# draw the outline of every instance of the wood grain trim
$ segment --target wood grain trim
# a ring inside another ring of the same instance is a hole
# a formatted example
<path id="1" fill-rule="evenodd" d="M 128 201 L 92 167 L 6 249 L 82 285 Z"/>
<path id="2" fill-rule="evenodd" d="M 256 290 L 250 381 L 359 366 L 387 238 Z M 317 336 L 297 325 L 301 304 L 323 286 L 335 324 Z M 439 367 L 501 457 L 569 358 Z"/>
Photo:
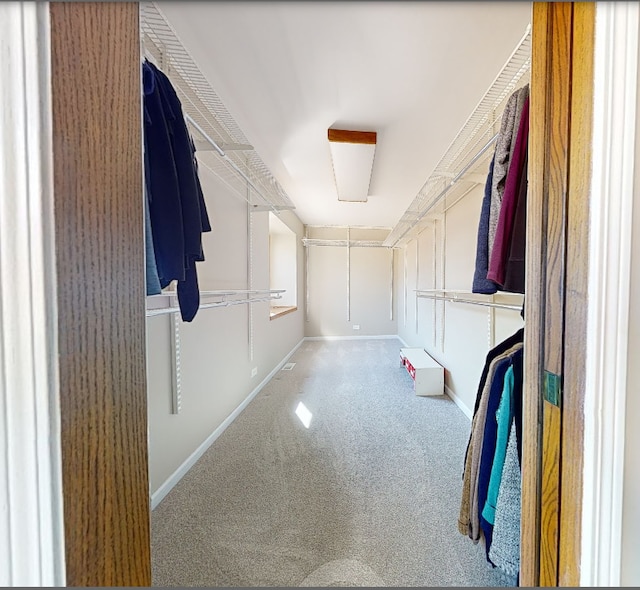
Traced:
<path id="1" fill-rule="evenodd" d="M 54 196 L 58 297 L 59 365 L 67 586 L 151 586 L 145 347 L 145 311 L 140 64 L 138 3 L 55 2 L 50 5 L 51 29 Z"/>
<path id="2" fill-rule="evenodd" d="M 568 2 L 549 3 L 552 13 L 549 50 L 551 54 L 550 78 L 547 83 L 547 118 L 548 124 L 545 151 L 547 160 L 545 166 L 547 173 L 545 185 L 546 199 L 546 275 L 544 368 L 558 375 L 562 374 L 563 361 L 564 300 L 566 197 L 568 192 L 569 178 L 569 149 L 571 78 L 571 52 L 573 5 Z"/>
<path id="3" fill-rule="evenodd" d="M 542 380 L 541 374 L 544 318 L 545 253 L 543 215 L 545 175 L 545 138 L 547 133 L 546 94 L 550 57 L 548 49 L 549 37 L 549 3 L 534 1 L 532 17 L 532 57 L 530 91 L 530 119 L 527 212 L 525 310 L 523 406 L 521 529 L 520 583 L 523 587 L 536 587 L 539 581 L 540 481 L 541 460 Z"/>
<path id="4" fill-rule="evenodd" d="M 584 254 L 589 251 L 589 197 L 591 181 L 591 158 L 593 103 L 595 18 L 595 3 L 581 2 L 574 5 L 573 23 L 571 129 L 570 142 L 570 180 L 567 198 L 567 245 L 565 323 L 564 393 L 563 395 L 561 499 L 558 582 L 560 586 L 576 587 L 580 585 L 581 537 L 584 449 L 584 399 L 586 372 L 586 355 L 588 292 L 588 257 Z M 584 343 L 578 347 L 574 343 Z"/>
<path id="5" fill-rule="evenodd" d="M 544 370 L 563 377 L 563 369 L 565 337 L 564 331 L 566 232 L 566 198 L 569 188 L 569 160 L 572 46 L 573 4 L 567 2 L 551 3 L 550 40 L 549 46 L 551 62 L 547 91 L 548 134 L 546 138 L 546 167 L 548 171 L 545 187 L 546 193 L 546 285 L 545 299 Z M 557 413 L 546 408 L 543 414 L 543 437 L 541 487 L 540 586 L 556 586 L 558 581 L 559 525 L 560 511 L 560 455 L 562 410 L 556 407 Z"/>
<path id="6" fill-rule="evenodd" d="M 377 141 L 377 132 L 358 131 L 335 129 L 328 129 L 328 140 L 332 142 L 375 145 Z"/>
<path id="7" fill-rule="evenodd" d="M 539 586 L 544 587 L 550 587 L 557 586 L 559 521 L 558 516 L 560 509 L 560 458 L 561 414 L 560 408 L 545 401 L 543 405 L 543 420 L 544 424 L 542 450 L 543 456 L 543 467 L 541 493 L 541 524 L 540 571 Z"/>

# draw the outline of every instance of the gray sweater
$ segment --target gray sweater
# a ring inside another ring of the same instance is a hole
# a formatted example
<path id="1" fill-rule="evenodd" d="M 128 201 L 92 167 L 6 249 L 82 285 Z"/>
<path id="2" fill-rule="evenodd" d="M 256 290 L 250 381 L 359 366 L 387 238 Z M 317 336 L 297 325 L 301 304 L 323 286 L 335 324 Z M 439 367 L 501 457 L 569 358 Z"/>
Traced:
<path id="1" fill-rule="evenodd" d="M 495 519 L 489 557 L 496 566 L 511 576 L 515 576 L 519 573 L 520 559 L 520 530 L 521 508 L 521 474 L 518 456 L 515 423 L 512 425 L 508 441 L 505 459 L 496 506 Z"/>

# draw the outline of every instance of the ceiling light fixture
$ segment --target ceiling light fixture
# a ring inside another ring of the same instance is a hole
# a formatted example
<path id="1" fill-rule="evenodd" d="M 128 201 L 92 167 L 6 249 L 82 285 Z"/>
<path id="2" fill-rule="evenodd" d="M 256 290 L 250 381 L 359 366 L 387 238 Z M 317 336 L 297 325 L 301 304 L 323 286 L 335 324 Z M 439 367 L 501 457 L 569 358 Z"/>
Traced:
<path id="1" fill-rule="evenodd" d="M 366 202 L 368 196 L 376 143 L 377 136 L 376 132 L 335 129 L 328 129 L 328 137 L 335 179 L 339 201 L 360 202 Z"/>

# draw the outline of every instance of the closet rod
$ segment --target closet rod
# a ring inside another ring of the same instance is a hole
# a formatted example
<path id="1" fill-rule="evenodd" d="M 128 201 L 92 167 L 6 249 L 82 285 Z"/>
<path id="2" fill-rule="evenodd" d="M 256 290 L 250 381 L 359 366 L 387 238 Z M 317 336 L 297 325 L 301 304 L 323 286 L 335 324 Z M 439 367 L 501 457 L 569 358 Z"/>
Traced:
<path id="1" fill-rule="evenodd" d="M 233 161 L 224 151 L 188 113 L 184 112 L 183 114 L 186 121 L 194 127 L 203 137 L 234 170 L 241 176 L 260 198 L 271 207 L 275 214 L 279 214 L 278 210 L 272 206 L 270 202 L 254 184 L 251 180 Z"/>
<path id="2" fill-rule="evenodd" d="M 204 138 L 211 144 L 221 157 L 228 159 L 225 152 L 218 145 L 202 128 L 188 113 L 184 112 L 184 118 L 199 131 Z M 235 167 L 235 165 L 232 161 L 232 164 L 238 173 L 239 172 L 249 183 L 249 181 L 246 177 L 242 171 Z"/>
<path id="3" fill-rule="evenodd" d="M 342 246 L 359 247 L 385 247 L 382 241 L 368 240 L 357 240 L 325 239 L 302 238 L 302 242 L 303 246 L 333 246 L 338 247 Z"/>
<path id="4" fill-rule="evenodd" d="M 200 295 L 205 297 L 210 296 L 225 297 L 239 295 L 248 295 L 248 297 L 243 299 L 224 299 L 220 301 L 201 303 L 198 309 L 203 309 L 258 302 L 266 302 L 274 300 L 281 299 L 282 295 L 286 290 L 268 290 L 231 290 L 201 291 Z M 147 317 L 180 312 L 180 308 L 176 305 L 171 307 L 153 308 L 145 310 Z M 177 292 L 165 292 L 157 295 L 151 295 L 146 298 L 151 299 L 162 297 L 177 297 Z"/>
<path id="5" fill-rule="evenodd" d="M 470 290 L 463 290 L 440 288 L 435 288 L 433 289 L 415 289 L 417 296 L 423 297 L 427 294 L 434 294 L 443 297 L 448 297 L 457 298 L 461 295 L 478 295 L 501 296 L 511 297 L 518 296 L 523 296 L 522 294 L 505 291 L 499 291 L 493 294 L 485 294 Z"/>
<path id="6" fill-rule="evenodd" d="M 456 303 L 460 303 L 476 305 L 494 308 L 505 309 L 516 311 L 521 311 L 522 306 L 493 302 L 486 302 L 469 299 L 454 297 L 446 297 L 434 295 L 417 295 L 417 297 L 441 301 Z"/>
<path id="7" fill-rule="evenodd" d="M 209 291 L 200 291 L 200 295 L 213 296 L 231 295 L 248 294 L 278 294 L 283 293 L 287 290 L 283 289 L 277 290 L 261 289 L 263 290 L 231 290 L 225 291 L 221 290 Z"/>
<path id="8" fill-rule="evenodd" d="M 479 294 L 471 290 L 465 290 L 443 289 L 416 289 L 416 292 L 420 294 L 419 296 L 425 296 L 422 294 L 429 293 L 433 293 L 440 294 L 451 293 L 455 296 L 462 294 L 466 295 Z"/>
<path id="9" fill-rule="evenodd" d="M 415 226 L 446 194 L 466 173 L 496 141 L 500 133 L 496 133 L 474 156 L 468 163 L 431 202 L 431 204 L 421 212 L 418 216 L 402 233 L 395 241 L 391 247 L 393 247 L 400 242 L 409 231 L 415 227 Z"/>
<path id="10" fill-rule="evenodd" d="M 269 289 L 249 290 L 234 289 L 232 290 L 210 290 L 208 291 L 204 290 L 200 291 L 200 296 L 221 296 L 234 295 L 257 294 L 277 294 L 284 293 L 286 289 L 273 290 Z M 177 291 L 165 291 L 161 293 L 153 295 L 148 295 L 147 298 L 172 297 L 177 297 Z"/>
<path id="11" fill-rule="evenodd" d="M 272 300 L 282 298 L 278 296 L 279 297 L 265 297 L 241 300 L 230 300 L 208 303 L 204 303 L 199 306 L 199 310 L 217 307 L 224 307 L 234 305 L 259 302 L 267 302 Z M 149 317 L 180 312 L 180 307 L 167 307 L 169 308 L 148 309 L 145 316 Z"/>

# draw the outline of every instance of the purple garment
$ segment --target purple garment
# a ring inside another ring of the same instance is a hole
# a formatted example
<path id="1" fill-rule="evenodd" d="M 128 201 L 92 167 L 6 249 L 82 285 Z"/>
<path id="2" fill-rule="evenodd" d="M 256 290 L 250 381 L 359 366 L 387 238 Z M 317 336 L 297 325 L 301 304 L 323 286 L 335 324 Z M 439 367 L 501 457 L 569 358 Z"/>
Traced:
<path id="1" fill-rule="evenodd" d="M 528 153 L 523 168 L 523 174 L 520 183 L 519 193 L 512 234 L 510 252 L 507 260 L 505 274 L 505 280 L 503 286 L 503 291 L 524 294 L 525 290 L 526 229 L 526 216 L 528 184 Z"/>
<path id="2" fill-rule="evenodd" d="M 528 97 L 524 104 L 514 150 L 513 159 L 510 164 L 499 216 L 493 248 L 490 255 L 489 267 L 487 278 L 503 286 L 505 278 L 505 271 L 510 248 L 520 185 L 523 175 L 523 167 L 526 160 L 529 124 L 529 101 Z"/>
<path id="3" fill-rule="evenodd" d="M 525 98 L 528 97 L 529 91 L 528 85 L 517 90 L 509 97 L 502 114 L 500 130 L 496 140 L 495 158 L 491 194 L 491 201 L 488 225 L 488 244 L 489 254 L 493 250 L 500 209 L 504 193 L 509 167 L 513 154 L 520 119 Z"/>

